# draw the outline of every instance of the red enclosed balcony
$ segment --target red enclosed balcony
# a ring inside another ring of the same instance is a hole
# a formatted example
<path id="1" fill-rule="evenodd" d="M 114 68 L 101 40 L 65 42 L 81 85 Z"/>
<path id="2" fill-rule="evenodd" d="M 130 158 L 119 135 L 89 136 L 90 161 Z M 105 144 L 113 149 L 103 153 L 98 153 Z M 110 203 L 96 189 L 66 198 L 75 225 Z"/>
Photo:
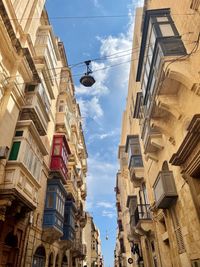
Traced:
<path id="1" fill-rule="evenodd" d="M 59 177 L 64 181 L 62 182 L 66 184 L 66 183 L 68 172 L 67 164 L 68 162 L 68 158 L 71 153 L 70 154 L 70 149 L 67 142 L 66 137 L 63 135 L 54 135 L 53 142 L 53 146 L 52 151 L 50 168 L 51 172 L 56 173 L 54 174 L 59 174 Z"/>

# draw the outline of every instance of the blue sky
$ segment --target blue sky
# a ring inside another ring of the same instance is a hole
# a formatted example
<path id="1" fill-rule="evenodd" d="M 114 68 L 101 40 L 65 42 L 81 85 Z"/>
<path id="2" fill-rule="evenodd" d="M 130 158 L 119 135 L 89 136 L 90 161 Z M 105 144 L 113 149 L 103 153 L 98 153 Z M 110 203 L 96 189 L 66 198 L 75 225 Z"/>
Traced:
<path id="1" fill-rule="evenodd" d="M 115 245 L 116 233 L 116 220 L 115 197 L 114 189 L 115 185 L 115 179 L 118 168 L 118 163 L 117 156 L 120 137 L 120 133 L 122 113 L 125 106 L 129 73 L 129 63 L 122 63 L 130 60 L 131 55 L 133 18 L 134 10 L 136 6 L 141 6 L 143 0 L 75 0 L 71 1 L 57 0 L 47 0 L 46 5 L 55 34 L 64 42 L 69 65 L 72 65 L 90 59 L 102 58 L 103 57 L 113 55 L 105 60 L 92 61 L 93 75 L 97 81 L 92 88 L 81 87 L 79 83 L 80 74 L 86 72 L 83 65 L 71 68 L 76 88 L 76 93 L 81 109 L 83 119 L 85 138 L 89 156 L 88 159 L 88 168 L 87 187 L 88 191 L 87 202 L 87 209 L 93 216 L 95 223 L 100 230 L 105 267 L 109 267 L 113 266 L 113 254 Z M 65 19 L 60 17 L 105 16 L 111 15 L 127 15 L 127 16 L 115 18 L 91 18 L 83 19 L 77 18 Z M 106 232 L 108 233 L 109 239 L 105 240 Z"/>

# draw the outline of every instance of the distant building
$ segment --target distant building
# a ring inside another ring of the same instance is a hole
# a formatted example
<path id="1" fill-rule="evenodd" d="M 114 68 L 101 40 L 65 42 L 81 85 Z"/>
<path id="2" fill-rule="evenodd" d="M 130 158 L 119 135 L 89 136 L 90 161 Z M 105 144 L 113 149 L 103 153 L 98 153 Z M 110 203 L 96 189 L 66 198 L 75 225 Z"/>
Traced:
<path id="1" fill-rule="evenodd" d="M 84 265 L 88 267 L 103 267 L 103 260 L 101 248 L 101 244 L 100 233 L 97 227 L 96 227 L 94 223 L 93 218 L 88 212 L 87 215 L 87 222 L 85 227 L 83 231 L 83 238 L 87 248 L 87 254 L 84 262 L 85 264 Z"/>
<path id="2" fill-rule="evenodd" d="M 126 108 L 123 115 L 122 122 L 121 140 L 119 148 L 119 156 L 120 168 L 117 174 L 116 185 L 116 203 L 118 215 L 118 230 L 115 254 L 115 267 L 122 266 L 169 267 L 174 266 L 179 267 L 200 266 L 200 130 L 200 83 L 199 68 L 200 52 L 199 48 L 200 36 L 199 32 L 200 26 L 200 1 L 186 0 L 178 2 L 170 0 L 153 0 L 145 1 L 144 9 L 137 9 L 135 17 L 132 57 Z"/>
<path id="3" fill-rule="evenodd" d="M 82 233 L 87 221 L 87 215 L 84 210 L 86 195 L 87 154 L 82 127 L 80 110 L 74 94 L 74 87 L 63 44 L 54 34 L 44 6 L 45 0 L 34 0 L 4 1 L 0 0 L 0 34 L 1 38 L 0 47 L 0 179 L 0 266 L 27 267 L 77 267 L 83 266 L 83 261 L 86 256 L 86 246 L 83 242 Z"/>

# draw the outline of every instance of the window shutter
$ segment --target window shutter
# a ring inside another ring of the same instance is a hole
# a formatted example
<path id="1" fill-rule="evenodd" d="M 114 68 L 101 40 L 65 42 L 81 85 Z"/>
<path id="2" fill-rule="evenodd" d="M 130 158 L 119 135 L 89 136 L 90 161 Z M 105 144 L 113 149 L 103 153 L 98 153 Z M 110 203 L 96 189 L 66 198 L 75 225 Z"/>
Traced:
<path id="1" fill-rule="evenodd" d="M 174 208 L 172 208 L 171 211 L 172 218 L 174 229 L 175 234 L 177 242 L 178 250 L 179 254 L 181 254 L 185 252 L 186 251 L 185 248 L 184 242 L 181 229 L 176 213 Z"/>
<path id="2" fill-rule="evenodd" d="M 17 160 L 19 150 L 21 142 L 19 141 L 17 142 L 13 142 L 12 148 L 10 153 L 9 160 Z"/>
<path id="3" fill-rule="evenodd" d="M 190 7 L 190 8 L 194 10 L 198 10 L 198 9 L 200 5 L 200 0 L 192 0 Z"/>

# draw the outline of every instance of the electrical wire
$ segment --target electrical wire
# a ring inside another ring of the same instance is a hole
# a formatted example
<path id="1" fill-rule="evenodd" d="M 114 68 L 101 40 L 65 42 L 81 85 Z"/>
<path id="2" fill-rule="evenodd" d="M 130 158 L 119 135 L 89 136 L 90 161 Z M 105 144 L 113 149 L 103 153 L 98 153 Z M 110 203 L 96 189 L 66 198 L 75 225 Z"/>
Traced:
<path id="1" fill-rule="evenodd" d="M 127 57 L 129 55 L 133 55 L 134 53 L 138 53 L 139 49 L 140 51 L 140 46 L 137 46 L 137 47 L 130 49 L 122 50 L 112 54 L 105 56 L 97 58 L 95 58 L 91 59 L 92 62 L 99 61 L 107 60 L 112 59 L 116 59 L 122 57 Z M 85 65 L 85 61 L 82 61 L 77 63 L 68 65 L 69 68 L 71 69 L 75 67 Z M 45 70 L 54 70 L 61 69 L 64 67 L 62 66 L 60 67 L 48 68 Z M 15 75 L 7 77 L 7 79 L 19 77 L 21 77 L 21 75 Z M 128 51 L 132 51 L 132 52 L 127 54 L 116 56 L 115 55 L 121 54 Z M 193 33 L 194 32 L 187 32 L 180 35 L 182 36 Z M 73 77 L 78 76 L 84 75 L 82 74 L 73 74 Z M 195 41 L 194 42 L 186 43 L 184 44 L 188 45 L 194 43 Z M 152 44 L 147 44 L 146 47 L 147 47 Z M 184 41 L 189 41 L 187 40 L 181 39 Z M 125 63 L 119 63 L 119 65 L 123 64 Z M 95 72 L 99 70 L 97 70 L 92 71 Z M 113 67 L 113 66 L 114 65 L 110 66 Z M 103 68 L 104 69 L 107 67 Z M 98 69 L 101 70 L 103 69 Z"/>
<path id="2" fill-rule="evenodd" d="M 183 55 L 171 60 L 167 65 L 165 69 L 164 71 L 163 69 L 163 74 L 161 74 L 161 78 L 163 75 L 163 79 L 160 82 L 159 88 L 162 88 L 164 82 L 168 76 L 167 74 L 169 69 L 169 66 L 175 62 L 185 59 L 189 58 L 192 55 L 197 52 L 198 48 L 199 48 L 200 38 L 200 33 L 199 31 L 198 37 L 196 41 L 194 41 L 195 44 L 193 48 L 190 53 L 188 53 L 185 55 Z"/>
<path id="3" fill-rule="evenodd" d="M 77 19 L 88 19 L 111 18 L 127 18 L 131 16 L 131 15 L 124 14 L 121 14 L 117 15 L 101 15 L 87 16 L 89 15 L 83 16 L 57 16 L 47 17 L 51 20 L 60 20 Z M 10 21 L 14 21 L 31 20 L 39 20 L 42 18 L 40 17 L 29 17 L 25 18 L 21 17 L 22 18 L 9 18 Z M 196 15 L 196 13 L 171 13 L 172 16 L 192 16 Z M 133 18 L 138 17 L 144 16 L 142 14 L 132 15 Z"/>
<path id="4" fill-rule="evenodd" d="M 100 69 L 93 70 L 93 73 L 107 69 L 108 69 L 119 66 L 125 64 L 139 60 L 139 56 L 138 58 L 135 58 L 130 60 L 115 64 L 107 66 L 103 68 L 98 68 Z M 43 79 L 39 78 L 42 79 L 40 80 L 45 82 L 49 80 L 49 81 L 56 80 L 63 80 L 66 78 L 61 78 L 60 75 L 60 72 L 58 73 L 53 77 L 49 77 L 51 78 L 45 79 L 45 78 Z M 74 74 L 73 77 L 80 77 L 84 74 L 82 73 L 76 73 L 78 74 Z M 15 83 L 18 85 L 26 85 L 27 83 L 28 82 L 25 82 L 21 83 Z M 74 83 L 69 81 L 69 80 L 65 82 L 68 83 L 69 83 L 74 85 Z M 188 44 L 196 43 L 197 41 L 189 43 Z M 151 55 L 146 55 L 145 58 L 149 56 Z M 178 59 L 181 58 L 180 56 Z M 56 76 L 58 76 L 59 74 L 59 77 Z"/>

